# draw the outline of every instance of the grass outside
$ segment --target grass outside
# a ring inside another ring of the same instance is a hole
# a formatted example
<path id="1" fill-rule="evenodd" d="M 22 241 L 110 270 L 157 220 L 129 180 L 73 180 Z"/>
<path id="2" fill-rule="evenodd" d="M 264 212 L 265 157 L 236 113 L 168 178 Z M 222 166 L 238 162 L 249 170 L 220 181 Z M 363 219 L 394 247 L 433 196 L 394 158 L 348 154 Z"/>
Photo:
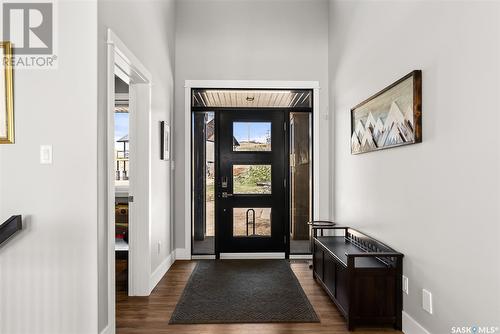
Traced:
<path id="1" fill-rule="evenodd" d="M 207 183 L 206 186 L 206 202 L 205 206 L 206 214 L 206 236 L 215 236 L 215 198 L 214 177 L 205 179 Z"/>
<path id="2" fill-rule="evenodd" d="M 233 167 L 233 171 L 234 193 L 239 194 L 271 194 L 271 165 L 240 165 Z"/>
<path id="3" fill-rule="evenodd" d="M 264 186 L 255 184 L 251 184 L 239 183 L 234 185 L 234 193 L 237 194 L 271 194 L 271 190 L 269 186 Z"/>

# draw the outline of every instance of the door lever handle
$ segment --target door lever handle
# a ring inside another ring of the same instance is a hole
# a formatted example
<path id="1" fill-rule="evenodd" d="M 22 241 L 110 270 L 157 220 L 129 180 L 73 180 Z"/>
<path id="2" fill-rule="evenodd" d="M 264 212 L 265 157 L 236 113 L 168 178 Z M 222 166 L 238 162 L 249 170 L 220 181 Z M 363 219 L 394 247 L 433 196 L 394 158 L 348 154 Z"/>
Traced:
<path id="1" fill-rule="evenodd" d="M 228 198 L 233 196 L 233 194 L 225 192 L 222 192 L 222 198 Z"/>
<path id="2" fill-rule="evenodd" d="M 222 177 L 221 182 L 222 189 L 223 188 L 227 188 L 228 186 L 228 178 L 226 177 Z"/>

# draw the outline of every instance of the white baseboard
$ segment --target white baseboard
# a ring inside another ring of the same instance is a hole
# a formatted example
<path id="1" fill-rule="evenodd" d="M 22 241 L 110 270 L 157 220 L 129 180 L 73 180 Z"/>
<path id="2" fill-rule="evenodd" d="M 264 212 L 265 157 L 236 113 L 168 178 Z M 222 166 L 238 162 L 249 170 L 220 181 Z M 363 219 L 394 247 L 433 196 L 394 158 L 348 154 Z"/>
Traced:
<path id="1" fill-rule="evenodd" d="M 151 276 L 150 283 L 150 291 L 152 291 L 160 281 L 174 262 L 175 262 L 175 252 L 172 252 L 157 268 L 153 273 Z"/>
<path id="2" fill-rule="evenodd" d="M 175 260 L 191 260 L 191 251 L 185 248 L 177 248 L 175 251 Z"/>
<path id="3" fill-rule="evenodd" d="M 212 259 L 216 259 L 216 256 L 214 255 L 193 255 L 191 256 L 192 260 L 203 260 Z"/>
<path id="4" fill-rule="evenodd" d="M 407 313 L 403 311 L 402 314 L 402 329 L 403 333 L 408 334 L 432 334 L 428 331 Z"/>
<path id="5" fill-rule="evenodd" d="M 275 253 L 221 253 L 220 255 L 220 259 L 285 259 L 285 253 L 283 252 L 277 252 Z"/>
<path id="6" fill-rule="evenodd" d="M 310 254 L 304 254 L 292 255 L 292 254 L 288 257 L 292 260 L 312 260 L 312 255 Z"/>
<path id="7" fill-rule="evenodd" d="M 113 332 L 112 333 L 111 328 L 109 325 L 105 327 L 100 333 L 101 334 L 112 334 Z"/>

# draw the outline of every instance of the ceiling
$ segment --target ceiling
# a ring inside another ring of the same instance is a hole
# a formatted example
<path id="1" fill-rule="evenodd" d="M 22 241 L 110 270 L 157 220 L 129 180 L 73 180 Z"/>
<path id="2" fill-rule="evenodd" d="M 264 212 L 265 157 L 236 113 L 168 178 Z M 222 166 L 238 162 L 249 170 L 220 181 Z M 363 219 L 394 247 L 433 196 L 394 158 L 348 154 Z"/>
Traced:
<path id="1" fill-rule="evenodd" d="M 230 89 L 194 89 L 192 95 L 192 103 L 193 107 L 211 108 L 312 108 L 312 90 L 252 90 Z"/>

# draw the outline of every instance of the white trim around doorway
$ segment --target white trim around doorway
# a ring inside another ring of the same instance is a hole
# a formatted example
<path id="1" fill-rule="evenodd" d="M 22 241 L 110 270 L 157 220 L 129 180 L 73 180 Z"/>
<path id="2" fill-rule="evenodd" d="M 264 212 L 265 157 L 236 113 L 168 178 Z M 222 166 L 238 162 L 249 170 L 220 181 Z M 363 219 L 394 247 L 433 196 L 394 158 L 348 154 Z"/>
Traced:
<path id="1" fill-rule="evenodd" d="M 140 121 L 136 120 L 138 133 L 142 139 L 138 148 L 143 152 L 142 146 L 149 146 L 149 120 L 151 109 L 150 99 L 152 75 L 135 55 L 130 51 L 122 41 L 112 30 L 107 30 L 106 50 L 107 54 L 106 67 L 106 123 L 102 129 L 106 145 L 103 149 L 106 155 L 105 164 L 105 175 L 101 176 L 106 185 L 106 198 L 102 202 L 100 212 L 104 212 L 107 235 L 103 237 L 106 241 L 107 253 L 107 315 L 108 323 L 103 332 L 111 334 L 115 332 L 115 302 L 116 298 L 115 291 L 115 204 L 114 161 L 115 157 L 114 146 L 114 140 L 115 75 L 119 77 L 130 86 L 130 104 L 141 117 Z M 149 295 L 151 291 L 151 271 L 149 231 L 149 182 L 142 182 L 136 181 L 133 189 L 129 189 L 128 195 L 133 194 L 141 199 L 135 203 L 134 225 L 129 232 L 129 295 Z M 137 163 L 134 178 L 142 180 L 149 178 L 149 169 L 142 161 L 148 162 L 149 150 L 140 156 L 136 156 Z"/>
<path id="2" fill-rule="evenodd" d="M 191 155 L 186 152 L 191 152 L 191 91 L 193 88 L 222 89 L 313 89 L 313 220 L 319 220 L 319 123 L 320 118 L 319 95 L 320 88 L 319 81 L 271 81 L 249 80 L 185 80 L 185 87 L 185 164 L 186 168 L 185 179 L 185 244 L 185 248 L 181 250 L 177 249 L 176 251 L 182 253 L 182 257 L 177 257 L 177 259 L 192 259 L 191 248 L 192 213 L 191 206 L 191 189 L 192 189 L 190 168 L 191 164 Z M 249 253 L 252 257 L 245 258 L 259 258 L 258 256 L 269 253 Z M 237 253 L 241 256 L 246 253 Z M 230 252 L 225 255 L 232 256 Z"/>

